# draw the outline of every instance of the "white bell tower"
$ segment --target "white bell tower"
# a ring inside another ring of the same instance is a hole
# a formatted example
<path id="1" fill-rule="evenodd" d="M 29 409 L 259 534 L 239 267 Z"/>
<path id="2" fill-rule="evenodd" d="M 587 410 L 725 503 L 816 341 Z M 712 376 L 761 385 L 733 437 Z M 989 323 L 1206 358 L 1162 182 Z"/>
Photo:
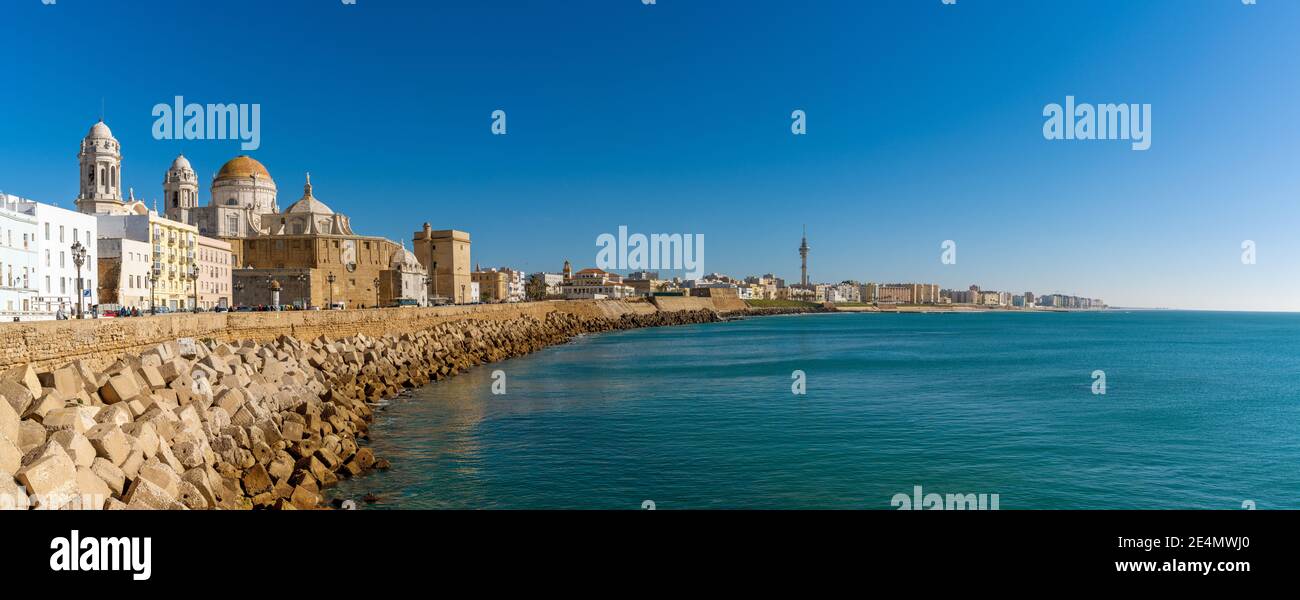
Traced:
<path id="1" fill-rule="evenodd" d="M 193 224 L 191 210 L 197 207 L 199 189 L 197 175 L 183 154 L 175 159 L 165 176 L 164 185 L 165 216 L 169 219 L 188 224 Z"/>
<path id="2" fill-rule="evenodd" d="M 124 206 L 120 189 L 120 168 L 121 160 L 120 147 L 110 130 L 101 120 L 92 126 L 87 136 L 83 139 L 78 157 L 80 162 L 80 181 L 79 194 L 76 204 L 80 212 L 94 214 L 119 212 Z"/>

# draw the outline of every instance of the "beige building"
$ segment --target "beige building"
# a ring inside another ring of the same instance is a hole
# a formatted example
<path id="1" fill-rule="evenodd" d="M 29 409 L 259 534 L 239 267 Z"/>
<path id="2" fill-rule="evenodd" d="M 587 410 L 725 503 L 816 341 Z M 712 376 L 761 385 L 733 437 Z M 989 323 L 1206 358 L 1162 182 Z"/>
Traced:
<path id="1" fill-rule="evenodd" d="M 198 270 L 197 291 L 199 309 L 210 310 L 220 307 L 225 309 L 232 305 L 232 265 L 233 258 L 230 242 L 199 235 L 197 247 L 196 262 Z"/>
<path id="2" fill-rule="evenodd" d="M 507 302 L 509 297 L 509 278 L 508 273 L 493 268 L 488 270 L 477 270 L 471 273 L 471 281 L 478 284 L 480 300 L 484 302 Z"/>
<path id="3" fill-rule="evenodd" d="M 862 287 L 863 293 L 862 302 L 886 304 L 935 304 L 940 302 L 940 292 L 938 284 L 926 284 L 904 283 L 882 284 L 868 283 Z"/>
<path id="4" fill-rule="evenodd" d="M 469 232 L 454 230 L 433 230 L 429 223 L 425 223 L 423 229 L 414 234 L 413 252 L 422 265 L 435 273 L 430 282 L 430 297 L 437 303 L 442 299 L 458 304 L 470 303 L 479 301 L 479 295 L 472 292 L 471 285 L 474 281 L 471 272 L 471 244 Z"/>
<path id="5" fill-rule="evenodd" d="M 153 262 L 151 247 L 147 242 L 121 238 L 102 238 L 97 241 L 98 251 L 98 265 L 99 299 L 102 310 L 136 309 L 145 310 L 149 307 L 149 294 L 151 266 Z"/>
<path id="6" fill-rule="evenodd" d="M 228 238 L 233 256 L 232 297 L 235 305 L 324 306 L 331 303 L 349 308 L 388 306 L 400 300 L 402 277 L 393 277 L 393 265 L 404 265 L 405 250 L 398 244 L 381 237 L 357 235 L 352 231 L 347 217 L 334 212 L 315 196 L 309 178 L 304 186 L 303 196 L 281 213 L 263 213 L 257 218 L 263 229 L 246 237 Z M 258 173 L 266 172 L 258 162 Z M 245 164 L 252 159 L 235 159 Z"/>
<path id="7" fill-rule="evenodd" d="M 621 276 L 598 268 L 589 268 L 577 272 L 561 286 L 566 299 L 619 299 L 633 297 L 636 293 L 633 288 L 624 284 Z"/>

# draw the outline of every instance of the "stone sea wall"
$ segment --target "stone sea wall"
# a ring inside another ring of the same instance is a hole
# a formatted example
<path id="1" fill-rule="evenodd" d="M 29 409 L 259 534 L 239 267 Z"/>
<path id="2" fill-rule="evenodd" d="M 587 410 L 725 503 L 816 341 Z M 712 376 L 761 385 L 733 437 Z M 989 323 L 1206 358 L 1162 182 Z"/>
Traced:
<path id="1" fill-rule="evenodd" d="M 0 371 L 0 508 L 177 509 L 312 509 L 320 505 L 322 488 L 387 464 L 364 446 L 374 402 L 479 365 L 533 352 L 581 334 L 640 327 L 710 322 L 724 318 L 722 312 L 695 301 L 667 310 L 646 302 L 554 302 L 508 305 L 360 311 L 189 315 L 103 321 L 40 323 L 2 332 L 9 368 Z M 26 361 L 12 355 L 14 344 L 31 353 Z"/>
<path id="2" fill-rule="evenodd" d="M 8 323 L 0 323 L 0 371 L 19 365 L 29 364 L 36 368 L 59 366 L 78 360 L 87 360 L 93 368 L 107 366 L 124 354 L 141 352 L 160 343 L 185 337 L 232 342 L 247 340 L 266 342 L 285 335 L 308 339 L 321 335 L 344 337 L 362 334 L 376 336 L 419 330 L 455 320 L 497 320 L 528 316 L 542 318 L 553 312 L 582 316 L 620 317 L 625 314 L 650 314 L 658 309 L 648 302 L 600 301 L 556 301 L 549 302 L 339 311 L 310 311 L 174 314 L 152 317 Z M 706 298 L 704 304 L 690 306 L 694 310 L 713 308 Z"/>

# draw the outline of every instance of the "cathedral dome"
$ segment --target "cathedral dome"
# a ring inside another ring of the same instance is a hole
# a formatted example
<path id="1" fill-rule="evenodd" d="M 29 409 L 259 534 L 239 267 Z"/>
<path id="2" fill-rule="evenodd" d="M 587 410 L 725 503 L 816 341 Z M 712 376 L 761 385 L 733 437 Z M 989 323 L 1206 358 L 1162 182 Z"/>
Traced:
<path id="1" fill-rule="evenodd" d="M 304 194 L 302 198 L 294 203 L 286 209 L 285 213 L 302 213 L 331 215 L 335 212 L 322 202 L 314 198 L 310 181 L 310 175 L 308 172 L 304 189 Z"/>
<path id="2" fill-rule="evenodd" d="M 97 139 L 113 139 L 112 133 L 108 126 L 101 120 L 94 124 L 90 129 L 87 135 L 88 138 Z"/>
<path id="3" fill-rule="evenodd" d="M 254 159 L 245 155 L 240 155 L 224 164 L 217 175 L 216 180 L 234 178 L 246 179 L 252 176 L 262 179 L 270 180 L 271 176 L 267 170 L 261 163 Z"/>
<path id="4" fill-rule="evenodd" d="M 173 162 L 171 166 L 171 170 L 193 170 L 191 164 L 182 154 L 177 157 Z"/>
<path id="5" fill-rule="evenodd" d="M 312 196 L 307 196 L 297 201 L 285 210 L 286 213 L 303 213 L 332 215 L 335 212 L 322 202 Z"/>
<path id="6" fill-rule="evenodd" d="M 423 271 L 424 268 L 413 253 L 404 247 L 394 251 L 390 259 L 390 268 L 396 270 L 408 270 Z"/>

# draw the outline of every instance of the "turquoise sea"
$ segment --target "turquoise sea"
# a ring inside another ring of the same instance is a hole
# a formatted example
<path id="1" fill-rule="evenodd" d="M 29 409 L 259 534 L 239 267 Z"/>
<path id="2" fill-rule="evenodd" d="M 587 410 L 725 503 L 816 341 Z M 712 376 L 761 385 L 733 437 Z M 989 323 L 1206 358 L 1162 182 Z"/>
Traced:
<path id="1" fill-rule="evenodd" d="M 1239 509 L 1250 499 L 1261 509 L 1300 508 L 1300 314 L 1115 311 L 1086 313 L 836 314 L 775 317 L 587 336 L 529 356 L 489 365 L 415 391 L 378 412 L 371 445 L 394 468 L 341 483 L 330 496 L 355 499 L 364 508 L 510 508 L 639 509 L 647 499 L 658 509 L 715 508 L 891 509 L 890 498 L 921 485 L 925 493 L 998 494 L 1001 509 Z M 793 395 L 791 373 L 806 372 L 807 394 Z M 1094 370 L 1105 371 L 1106 395 L 1093 394 Z M 505 395 L 492 394 L 495 370 L 504 372 Z M 380 497 L 374 505 L 360 502 L 367 492 Z"/>

